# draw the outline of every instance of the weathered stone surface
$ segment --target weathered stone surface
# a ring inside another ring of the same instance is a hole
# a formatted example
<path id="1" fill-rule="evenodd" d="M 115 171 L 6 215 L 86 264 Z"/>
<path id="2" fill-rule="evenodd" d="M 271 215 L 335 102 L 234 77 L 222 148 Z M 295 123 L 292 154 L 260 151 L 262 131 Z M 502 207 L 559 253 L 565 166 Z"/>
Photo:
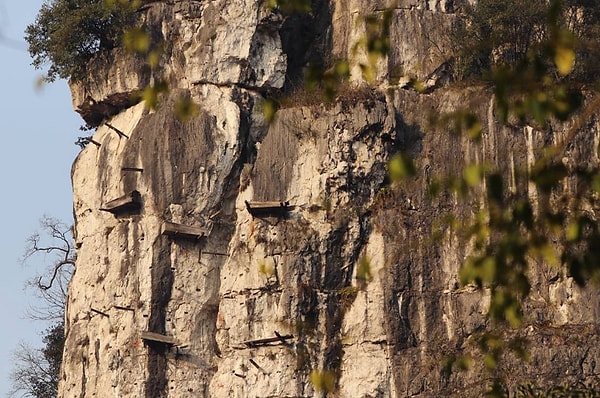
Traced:
<path id="1" fill-rule="evenodd" d="M 86 79 L 71 85 L 74 107 L 89 124 L 96 126 L 119 111 L 131 105 L 132 97 L 147 85 L 159 79 L 167 80 L 171 88 L 188 89 L 197 84 L 209 84 L 227 86 L 238 86 L 261 90 L 282 87 L 285 81 L 286 59 L 278 32 L 281 21 L 280 17 L 268 11 L 257 1 L 250 2 L 223 0 L 205 2 L 193 1 L 150 2 L 140 17 L 140 23 L 148 27 L 149 35 L 162 47 L 162 57 L 158 68 L 150 70 L 141 56 L 137 56 L 120 49 L 101 55 L 90 62 Z"/>
<path id="2" fill-rule="evenodd" d="M 102 123 L 93 137 L 98 144 L 83 149 L 73 166 L 74 210 L 76 222 L 77 268 L 70 286 L 66 320 L 66 342 L 60 389 L 60 397 L 320 397 L 309 379 L 312 370 L 330 370 L 336 377 L 337 397 L 481 396 L 488 376 L 479 360 L 468 372 L 443 373 L 444 356 L 472 352 L 477 334 L 485 327 L 488 297 L 458 283 L 458 269 L 470 250 L 457 231 L 446 227 L 440 240 L 430 239 L 439 220 L 451 212 L 465 219 L 481 207 L 485 198 L 475 196 L 468 204 L 450 192 L 431 199 L 426 188 L 436 176 L 460 173 L 468 162 L 487 162 L 499 168 L 510 183 L 508 189 L 537 199 L 540 195 L 527 183 L 526 172 L 546 142 L 564 138 L 568 126 L 555 126 L 544 132 L 531 128 L 507 128 L 495 122 L 491 95 L 480 88 L 438 89 L 424 95 L 402 89 L 380 92 L 352 91 L 331 104 L 306 106 L 299 103 L 279 111 L 270 126 L 261 117 L 261 92 L 294 82 L 303 62 L 316 55 L 346 56 L 362 30 L 355 20 L 362 13 L 380 10 L 387 2 L 320 2 L 312 19 L 279 16 L 260 7 L 259 2 L 218 1 L 152 2 L 143 16 L 154 34 L 168 44 L 160 68 L 169 76 L 170 91 L 157 111 L 115 100 L 138 90 L 154 77 L 132 57 L 116 52 L 110 66 L 98 62 L 98 73 L 72 88 L 75 106 L 94 121 L 107 120 L 127 138 Z M 532 296 L 525 304 L 529 315 L 522 334 L 530 339 L 531 362 L 509 357 L 501 369 L 509 383 L 532 381 L 548 386 L 561 382 L 598 382 L 598 322 L 600 303 L 597 289 L 577 287 L 565 272 L 537 262 L 532 268 Z M 457 2 L 407 1 L 393 8 L 392 51 L 381 72 L 382 83 L 411 74 L 428 78 L 445 60 L 433 47 L 444 46 L 444 35 Z M 464 105 L 481 117 L 485 129 L 480 146 L 429 123 L 430 115 L 453 111 Z M 386 163 L 397 149 L 414 155 L 420 173 L 400 187 L 384 189 Z M 595 119 L 564 155 L 567 164 L 598 163 L 599 122 Z M 143 207 L 137 212 L 114 215 L 100 210 L 105 203 L 135 190 L 140 193 Z M 289 201 L 291 212 L 251 216 L 245 201 Z M 176 99 L 187 95 L 201 107 L 198 116 L 184 123 L 171 112 Z M 202 239 L 161 235 L 161 227 L 166 221 L 206 230 Z M 289 41 L 309 20 L 327 29 L 320 35 L 309 33 L 323 48 Z M 141 340 L 143 330 L 175 338 L 177 347 Z M 294 337 L 264 344 L 246 344 L 280 334 Z"/>

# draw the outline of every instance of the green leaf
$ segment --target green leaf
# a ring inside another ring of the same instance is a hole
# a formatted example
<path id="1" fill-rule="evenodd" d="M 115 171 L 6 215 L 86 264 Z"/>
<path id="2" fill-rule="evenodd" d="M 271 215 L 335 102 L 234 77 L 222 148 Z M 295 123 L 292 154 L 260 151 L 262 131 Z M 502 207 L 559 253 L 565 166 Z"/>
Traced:
<path id="1" fill-rule="evenodd" d="M 575 52 L 572 48 L 562 45 L 558 45 L 555 49 L 554 61 L 557 67 L 558 72 L 563 76 L 568 75 L 572 71 L 575 64 L 576 56 Z"/>
<path id="2" fill-rule="evenodd" d="M 596 173 L 593 177 L 591 185 L 591 187 L 596 193 L 600 193 L 600 173 Z"/>
<path id="3" fill-rule="evenodd" d="M 334 68 L 335 74 L 338 77 L 348 77 L 350 74 L 350 69 L 349 62 L 347 61 L 340 61 L 335 64 Z"/>
<path id="4" fill-rule="evenodd" d="M 157 50 L 153 50 L 148 53 L 147 58 L 147 62 L 150 67 L 154 69 L 155 68 L 159 65 L 160 58 L 161 54 L 161 52 Z"/>
<path id="5" fill-rule="evenodd" d="M 576 220 L 570 223 L 569 223 L 566 229 L 566 239 L 571 242 L 573 242 L 579 240 L 581 231 L 581 225 L 578 220 Z"/>
<path id="6" fill-rule="evenodd" d="M 285 15 L 289 15 L 297 12 L 302 13 L 306 13 L 310 12 L 312 7 L 310 0 L 267 0 L 265 5 L 269 9 L 278 9 Z"/>
<path id="7" fill-rule="evenodd" d="M 464 263 L 460 269 L 459 273 L 459 277 L 461 285 L 465 286 L 474 281 L 475 281 L 478 276 L 478 273 L 476 269 L 475 262 L 473 257 L 469 257 Z"/>
<path id="8" fill-rule="evenodd" d="M 465 117 L 465 124 L 466 132 L 467 136 L 477 142 L 481 139 L 482 129 L 482 125 L 478 116 L 471 113 L 468 113 Z"/>
<path id="9" fill-rule="evenodd" d="M 416 174 L 415 166 L 411 158 L 407 154 L 401 153 L 397 153 L 388 164 L 388 171 L 390 178 L 394 181 L 401 181 Z"/>
<path id="10" fill-rule="evenodd" d="M 123 39 L 123 44 L 125 48 L 131 51 L 141 54 L 146 54 L 149 50 L 151 42 L 150 40 L 150 36 L 144 29 L 140 28 L 132 28 L 126 30 Z"/>
<path id="11" fill-rule="evenodd" d="M 149 85 L 142 91 L 141 96 L 142 100 L 145 101 L 146 107 L 150 109 L 156 109 L 158 105 L 161 94 L 168 92 L 168 84 L 164 81 L 159 81 L 152 85 Z"/>
<path id="12" fill-rule="evenodd" d="M 356 274 L 356 278 L 359 282 L 366 283 L 370 282 L 372 280 L 371 267 L 369 259 L 365 255 L 360 257 L 358 265 Z"/>
<path id="13" fill-rule="evenodd" d="M 456 362 L 458 368 L 462 370 L 467 370 L 471 367 L 472 363 L 472 358 L 467 356 L 461 356 L 463 357 L 459 357 Z"/>
<path id="14" fill-rule="evenodd" d="M 493 256 L 487 256 L 482 260 L 480 268 L 480 276 L 482 280 L 486 283 L 491 283 L 495 280 L 496 276 L 497 267 L 496 260 Z"/>
<path id="15" fill-rule="evenodd" d="M 485 367 L 491 370 L 495 369 L 497 365 L 497 359 L 493 356 L 495 355 L 487 354 L 484 357 L 484 363 Z"/>
<path id="16" fill-rule="evenodd" d="M 279 108 L 279 105 L 275 100 L 267 98 L 262 101 L 261 104 L 264 119 L 269 124 L 273 122 L 276 116 L 276 114 Z"/>
<path id="17" fill-rule="evenodd" d="M 555 248 L 551 245 L 547 243 L 544 244 L 538 248 L 538 250 L 542 257 L 546 262 L 552 266 L 556 266 L 560 265 L 558 255 Z"/>
<path id="18" fill-rule="evenodd" d="M 199 106 L 195 103 L 192 100 L 189 96 L 181 96 L 177 101 L 175 105 L 175 115 L 180 121 L 185 122 L 191 119 L 199 114 Z"/>
<path id="19" fill-rule="evenodd" d="M 521 326 L 522 322 L 522 314 L 518 305 L 519 304 L 514 303 L 513 304 L 507 307 L 505 311 L 505 318 L 509 323 L 512 327 L 517 328 Z"/>
<path id="20" fill-rule="evenodd" d="M 479 185 L 481 181 L 483 174 L 483 170 L 481 166 L 476 164 L 472 164 L 467 166 L 463 173 L 463 178 L 467 185 L 471 187 L 475 187 Z"/>
<path id="21" fill-rule="evenodd" d="M 335 391 L 335 384 L 336 378 L 334 372 L 326 370 L 313 370 L 310 374 L 310 380 L 315 390 L 319 392 L 328 393 Z"/>

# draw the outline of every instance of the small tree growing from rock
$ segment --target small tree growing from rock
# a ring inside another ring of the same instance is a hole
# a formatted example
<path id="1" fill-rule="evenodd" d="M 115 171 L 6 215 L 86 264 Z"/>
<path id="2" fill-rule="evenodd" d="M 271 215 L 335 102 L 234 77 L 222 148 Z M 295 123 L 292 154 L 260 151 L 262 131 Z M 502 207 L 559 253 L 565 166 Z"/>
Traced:
<path id="1" fill-rule="evenodd" d="M 124 29 L 132 24 L 135 8 L 140 5 L 138 1 L 72 0 L 48 0 L 41 8 L 34 23 L 26 27 L 25 38 L 29 47 L 29 51 L 33 59 L 32 65 L 39 69 L 49 64 L 46 78 L 49 82 L 59 78 L 78 80 L 84 76 L 86 64 L 93 56 L 102 51 L 109 50 L 120 45 Z"/>

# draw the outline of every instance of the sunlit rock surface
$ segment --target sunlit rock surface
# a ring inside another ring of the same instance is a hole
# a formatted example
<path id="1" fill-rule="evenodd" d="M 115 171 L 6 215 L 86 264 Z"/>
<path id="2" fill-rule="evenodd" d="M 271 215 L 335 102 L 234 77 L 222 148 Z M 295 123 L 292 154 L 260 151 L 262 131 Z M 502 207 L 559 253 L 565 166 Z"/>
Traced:
<path id="1" fill-rule="evenodd" d="M 503 170 L 512 191 L 536 197 L 523 174 L 545 143 L 564 137 L 567 128 L 542 131 L 500 127 L 494 120 L 492 98 L 483 90 L 437 88 L 448 50 L 446 34 L 458 2 L 408 1 L 392 8 L 391 53 L 381 64 L 378 77 L 381 87 L 412 77 L 429 79 L 430 95 L 397 88 L 390 90 L 352 89 L 329 104 L 317 105 L 297 94 L 269 125 L 262 116 L 263 95 L 296 82 L 306 61 L 346 58 L 365 30 L 359 18 L 390 6 L 387 2 L 316 2 L 312 15 L 285 17 L 266 10 L 255 0 L 151 2 L 142 17 L 166 48 L 158 71 L 151 71 L 139 59 L 118 50 L 91 63 L 89 77 L 72 87 L 74 105 L 86 121 L 100 126 L 73 166 L 77 268 L 70 286 L 66 320 L 67 335 L 60 388 L 60 397 L 322 397 L 309 378 L 313 370 L 332 378 L 338 397 L 398 397 L 481 396 L 489 376 L 479 361 L 467 372 L 444 373 L 443 358 L 474 351 L 476 335 L 486 326 L 487 297 L 458 283 L 458 269 L 470 250 L 455 229 L 444 228 L 441 240 L 431 239 L 435 228 L 449 211 L 467 218 L 484 205 L 481 197 L 468 204 L 449 193 L 432 199 L 426 189 L 436 176 L 458 173 L 467 162 L 488 162 Z M 509 356 L 502 370 L 509 384 L 531 381 L 545 386 L 566 382 L 596 382 L 598 375 L 598 289 L 580 290 L 563 271 L 535 263 L 524 335 L 530 339 L 531 360 L 526 363 Z M 466 106 L 480 115 L 485 126 L 480 146 L 429 123 L 429 116 Z M 419 173 L 399 188 L 387 189 L 385 167 L 391 156 L 400 149 L 415 157 Z M 159 75 L 167 77 L 171 89 L 155 112 L 133 104 L 130 98 Z M 598 125 L 595 121 L 567 155 L 570 162 L 597 162 Z M 174 104 L 184 95 L 199 105 L 199 115 L 183 123 L 173 113 Z M 107 209 L 108 202 L 139 191 L 139 208 Z M 161 234 L 166 222 L 203 231 L 196 236 Z M 252 215 L 252 206 L 277 201 L 275 209 Z M 147 331 L 164 337 L 166 343 L 148 338 Z"/>

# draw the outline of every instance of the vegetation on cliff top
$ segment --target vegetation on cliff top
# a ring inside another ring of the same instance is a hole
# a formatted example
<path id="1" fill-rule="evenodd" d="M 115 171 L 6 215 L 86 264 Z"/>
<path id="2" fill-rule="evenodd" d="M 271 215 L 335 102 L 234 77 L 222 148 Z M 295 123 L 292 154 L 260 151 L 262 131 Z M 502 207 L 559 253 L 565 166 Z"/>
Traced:
<path id="1" fill-rule="evenodd" d="M 38 69 L 49 65 L 46 77 L 48 81 L 53 81 L 57 78 L 72 79 L 80 79 L 84 76 L 86 65 L 92 57 L 101 51 L 108 50 L 120 45 L 124 29 L 133 23 L 133 10 L 138 6 L 140 2 L 95 0 L 48 0 L 41 8 L 34 23 L 26 27 L 25 38 L 29 47 L 29 51 L 33 59 L 32 65 Z"/>
<path id="2" fill-rule="evenodd" d="M 459 77 L 489 77 L 491 71 L 499 67 L 519 68 L 523 64 L 543 61 L 543 52 L 551 56 L 544 60 L 557 60 L 562 59 L 562 63 L 577 62 L 569 73 L 569 79 L 588 82 L 597 78 L 600 74 L 600 68 L 596 61 L 600 55 L 600 49 L 595 42 L 600 32 L 600 3 L 592 0 L 571 0 L 557 1 L 535 0 L 526 1 L 514 0 L 480 0 L 475 5 L 466 8 L 464 15 L 454 32 L 454 40 L 460 49 L 456 57 L 455 71 Z M 551 64 L 542 62 L 537 67 L 537 73 L 544 73 L 541 69 Z M 571 54 L 568 50 L 572 48 L 575 52 Z M 564 77 L 568 73 L 561 73 Z"/>

